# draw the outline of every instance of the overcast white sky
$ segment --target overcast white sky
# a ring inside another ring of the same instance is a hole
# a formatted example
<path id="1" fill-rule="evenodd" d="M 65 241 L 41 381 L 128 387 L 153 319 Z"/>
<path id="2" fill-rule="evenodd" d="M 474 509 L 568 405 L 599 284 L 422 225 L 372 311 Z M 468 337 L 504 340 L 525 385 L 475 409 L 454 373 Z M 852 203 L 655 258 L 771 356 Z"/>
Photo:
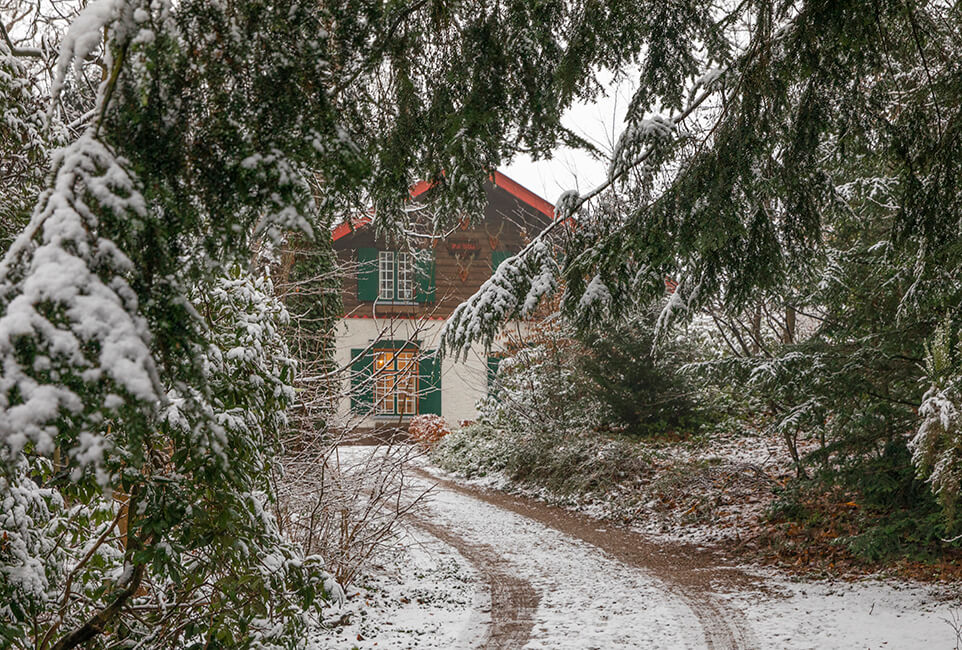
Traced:
<path id="1" fill-rule="evenodd" d="M 533 161 L 527 156 L 520 156 L 510 164 L 500 168 L 502 172 L 553 204 L 564 191 L 573 189 L 584 192 L 600 184 L 607 176 L 607 162 L 595 160 L 585 152 L 561 147 L 552 160 Z M 575 105 L 563 118 L 564 125 L 605 152 L 610 153 L 616 140 L 616 136 L 621 133 L 626 109 L 636 84 L 629 80 L 617 84 L 609 83 L 606 97 L 600 97 L 598 103 L 589 105 L 583 104 Z"/>

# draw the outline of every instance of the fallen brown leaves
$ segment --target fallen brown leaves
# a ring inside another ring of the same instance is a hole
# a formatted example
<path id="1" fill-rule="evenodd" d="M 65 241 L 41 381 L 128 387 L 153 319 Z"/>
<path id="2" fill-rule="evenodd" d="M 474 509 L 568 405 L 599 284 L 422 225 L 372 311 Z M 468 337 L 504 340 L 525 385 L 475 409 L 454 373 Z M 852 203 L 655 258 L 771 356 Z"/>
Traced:
<path id="1" fill-rule="evenodd" d="M 803 521 L 791 520 L 785 517 L 759 520 L 751 529 L 753 533 L 744 543 L 744 547 L 756 561 L 775 566 L 784 571 L 808 577 L 835 577 L 854 580 L 869 574 L 881 574 L 927 582 L 962 581 L 962 551 L 955 549 L 944 549 L 935 561 L 924 562 L 906 559 L 871 562 L 858 557 L 850 551 L 844 541 L 863 532 L 858 514 L 860 507 L 854 495 L 829 492 L 800 500 L 799 506 L 804 515 Z"/>

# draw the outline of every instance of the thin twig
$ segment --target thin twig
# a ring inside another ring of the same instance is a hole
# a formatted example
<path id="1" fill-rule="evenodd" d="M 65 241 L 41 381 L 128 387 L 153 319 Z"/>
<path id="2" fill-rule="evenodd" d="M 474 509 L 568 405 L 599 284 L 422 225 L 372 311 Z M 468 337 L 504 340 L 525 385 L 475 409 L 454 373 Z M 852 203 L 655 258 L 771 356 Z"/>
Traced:
<path id="1" fill-rule="evenodd" d="M 8 34 L 6 29 L 2 23 L 0 23 L 0 32 L 3 36 L 3 38 L 10 50 L 12 56 L 19 57 L 37 58 L 41 59 L 45 58 L 43 51 L 37 48 L 21 48 L 14 45 Z"/>

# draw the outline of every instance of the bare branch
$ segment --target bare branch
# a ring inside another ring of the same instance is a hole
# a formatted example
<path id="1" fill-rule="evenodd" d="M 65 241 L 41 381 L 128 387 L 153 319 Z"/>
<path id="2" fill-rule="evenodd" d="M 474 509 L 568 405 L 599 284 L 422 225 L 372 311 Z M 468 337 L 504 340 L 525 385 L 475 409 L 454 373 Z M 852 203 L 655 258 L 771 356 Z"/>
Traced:
<path id="1" fill-rule="evenodd" d="M 12 56 L 19 57 L 23 57 L 43 59 L 44 55 L 43 51 L 37 48 L 21 48 L 14 45 L 8 34 L 5 26 L 0 22 L 0 33 L 2 33 L 3 38 L 11 52 Z"/>

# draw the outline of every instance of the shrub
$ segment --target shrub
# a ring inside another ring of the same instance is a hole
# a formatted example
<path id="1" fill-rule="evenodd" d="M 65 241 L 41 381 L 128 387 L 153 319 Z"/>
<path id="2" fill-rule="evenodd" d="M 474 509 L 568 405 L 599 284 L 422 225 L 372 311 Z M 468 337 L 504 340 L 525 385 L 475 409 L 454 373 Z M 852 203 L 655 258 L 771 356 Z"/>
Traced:
<path id="1" fill-rule="evenodd" d="M 585 349 L 572 335 L 568 328 L 557 319 L 547 319 L 521 340 L 513 341 L 508 345 L 509 356 L 500 362 L 495 381 L 494 390 L 479 406 L 481 418 L 501 430 L 555 435 L 571 430 L 590 430 L 598 424 L 600 415 L 596 402 L 589 397 L 584 375 L 579 369 L 578 362 L 585 353 Z"/>
<path id="2" fill-rule="evenodd" d="M 601 336 L 593 337 L 586 352 L 579 359 L 579 370 L 586 376 L 589 395 L 602 407 L 603 416 L 613 424 L 619 425 L 628 435 L 643 436 L 698 428 L 702 418 L 695 406 L 693 387 L 678 370 L 688 354 L 674 342 L 656 342 L 654 328 L 650 319 L 642 318 L 634 322 L 608 331 Z"/>
<path id="3" fill-rule="evenodd" d="M 613 325 L 603 330 L 579 331 L 556 315 L 547 318 L 529 333 L 507 345 L 508 356 L 499 365 L 493 395 L 480 405 L 481 414 L 499 428 L 557 433 L 577 429 L 585 431 L 613 431 L 634 436 L 648 436 L 669 433 L 689 433 L 699 428 L 706 418 L 707 409 L 698 407 L 704 400 L 687 374 L 680 368 L 696 359 L 705 342 L 693 336 L 655 339 L 655 311 L 645 309 L 629 322 Z"/>
<path id="4" fill-rule="evenodd" d="M 612 439 L 580 430 L 562 431 L 555 429 L 527 430 L 499 429 L 488 423 L 477 423 L 445 437 L 433 452 L 433 461 L 444 469 L 472 477 L 484 476 L 490 473 L 501 472 L 512 482 L 530 487 L 545 488 L 555 497 L 605 496 L 621 487 L 635 483 L 648 473 L 648 462 L 628 440 Z"/>
<path id="5" fill-rule="evenodd" d="M 410 422 L 408 432 L 411 439 L 425 447 L 430 448 L 434 446 L 444 437 L 451 433 L 445 421 L 441 416 L 433 414 L 422 414 L 414 417 Z"/>
<path id="6" fill-rule="evenodd" d="M 483 477 L 490 473 L 503 471 L 507 467 L 509 443 L 506 434 L 487 423 L 483 422 L 468 425 L 443 438 L 432 450 L 432 460 L 445 470 L 458 473 L 469 478 Z"/>
<path id="7" fill-rule="evenodd" d="M 958 552 L 959 540 L 946 540 L 951 532 L 935 497 L 924 482 L 916 476 L 910 452 L 903 439 L 890 442 L 877 454 L 856 458 L 847 464 L 822 470 L 809 479 L 795 479 L 780 491 L 769 512 L 770 521 L 797 524 L 799 533 L 807 537 L 806 546 L 822 546 L 822 552 L 829 553 L 826 544 L 842 547 L 860 562 L 879 563 L 901 557 L 919 561 L 933 561 L 952 556 Z"/>

